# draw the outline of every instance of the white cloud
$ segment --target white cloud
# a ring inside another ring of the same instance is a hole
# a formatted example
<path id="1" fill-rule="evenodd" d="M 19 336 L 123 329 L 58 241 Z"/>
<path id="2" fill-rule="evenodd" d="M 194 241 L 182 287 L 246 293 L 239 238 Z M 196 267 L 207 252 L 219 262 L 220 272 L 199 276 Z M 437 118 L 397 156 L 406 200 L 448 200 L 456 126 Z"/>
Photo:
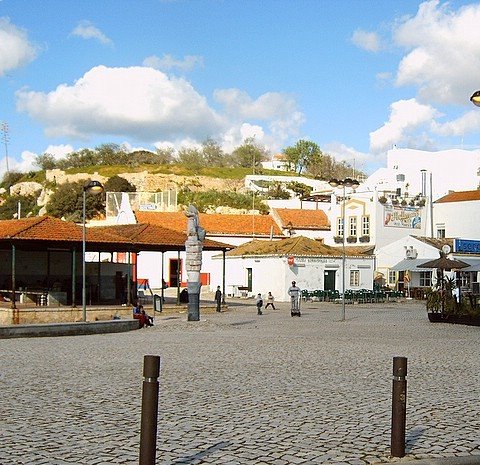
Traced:
<path id="1" fill-rule="evenodd" d="M 204 64 L 203 57 L 200 56 L 188 55 L 183 58 L 183 60 L 178 60 L 168 54 L 164 54 L 162 58 L 160 58 L 154 55 L 148 57 L 144 59 L 143 64 L 144 66 L 151 67 L 155 69 L 164 70 L 178 69 L 182 71 L 189 71 L 193 69 L 197 66 L 203 68 Z"/>
<path id="2" fill-rule="evenodd" d="M 24 89 L 17 92 L 17 110 L 28 113 L 31 117 L 45 125 L 45 131 L 48 136 L 64 136 L 87 139 L 96 134 L 126 136 L 150 142 L 165 139 L 182 137 L 186 134 L 196 138 L 203 138 L 207 135 L 216 135 L 223 126 L 223 121 L 208 105 L 206 99 L 195 91 L 190 83 L 182 79 L 170 78 L 162 72 L 149 68 L 140 67 L 122 68 L 108 68 L 104 66 L 98 66 L 89 71 L 72 85 L 62 84 L 49 93 L 31 91 Z"/>
<path id="3" fill-rule="evenodd" d="M 221 105 L 218 111 L 210 107 L 205 97 L 196 92 L 190 83 L 184 79 L 171 77 L 160 71 L 147 67 L 113 68 L 99 66 L 92 69 L 71 85 L 63 84 L 47 93 L 23 89 L 17 92 L 17 108 L 44 125 L 46 134 L 53 137 L 64 136 L 87 140 L 96 135 L 115 135 L 146 143 L 153 143 L 157 146 L 163 141 L 169 141 L 177 147 L 181 141 L 201 142 L 210 136 L 227 145 L 242 143 L 246 134 L 256 134 L 256 138 L 270 148 L 277 150 L 286 141 L 297 133 L 304 119 L 293 98 L 287 95 L 271 92 L 252 100 L 248 94 L 237 89 L 217 90 L 213 98 Z"/>
<path id="4" fill-rule="evenodd" d="M 381 50 L 382 46 L 380 37 L 377 33 L 360 30 L 357 30 L 353 33 L 351 41 L 358 47 L 364 50 L 371 52 L 377 52 Z"/>
<path id="5" fill-rule="evenodd" d="M 74 148 L 69 144 L 62 144 L 58 145 L 50 145 L 45 149 L 44 153 L 47 153 L 53 156 L 56 160 L 63 158 L 70 153 L 74 151 Z"/>
<path id="6" fill-rule="evenodd" d="M 396 82 L 400 86 L 418 86 L 418 100 L 424 102 L 435 102 L 447 104 L 467 104 L 470 96 L 479 86 L 480 64 L 480 4 L 476 3 L 464 6 L 455 11 L 451 10 L 449 2 L 441 3 L 437 0 L 430 0 L 421 4 L 416 15 L 402 20 L 394 27 L 394 38 L 396 45 L 404 47 L 408 52 L 399 65 Z"/>
<path id="7" fill-rule="evenodd" d="M 38 47 L 31 43 L 28 39 L 27 33 L 23 30 L 10 23 L 8 18 L 2 17 L 4 18 L 0 18 L 0 76 L 3 76 L 7 72 L 27 64 L 35 59 L 38 51 Z"/>
<path id="8" fill-rule="evenodd" d="M 415 137 L 413 134 L 423 129 L 431 129 L 434 125 L 434 118 L 439 116 L 437 110 L 429 105 L 424 105 L 419 103 L 413 98 L 408 100 L 402 100 L 392 103 L 390 107 L 391 110 L 389 120 L 380 128 L 370 133 L 370 148 L 372 152 L 376 153 L 384 151 L 392 147 L 393 145 L 408 142 L 409 144 L 426 146 L 430 143 L 423 134 L 418 135 L 418 143 L 415 143 Z"/>
<path id="9" fill-rule="evenodd" d="M 92 39 L 96 40 L 105 45 L 113 45 L 113 41 L 109 38 L 99 29 L 92 23 L 90 21 L 84 20 L 79 23 L 73 30 L 71 33 L 71 35 L 85 39 Z"/>
<path id="10" fill-rule="evenodd" d="M 334 157 L 336 161 L 344 161 L 349 164 L 353 167 L 360 169 L 359 167 L 364 165 L 365 163 L 373 160 L 374 156 L 368 153 L 360 152 L 353 148 L 354 147 L 349 147 L 342 143 L 338 142 L 330 142 L 322 146 L 322 151 Z"/>
<path id="11" fill-rule="evenodd" d="M 480 110 L 474 110 L 468 112 L 460 117 L 456 119 L 442 124 L 438 124 L 434 125 L 434 131 L 438 134 L 444 136 L 462 136 L 471 132 L 479 131 L 480 126 Z"/>

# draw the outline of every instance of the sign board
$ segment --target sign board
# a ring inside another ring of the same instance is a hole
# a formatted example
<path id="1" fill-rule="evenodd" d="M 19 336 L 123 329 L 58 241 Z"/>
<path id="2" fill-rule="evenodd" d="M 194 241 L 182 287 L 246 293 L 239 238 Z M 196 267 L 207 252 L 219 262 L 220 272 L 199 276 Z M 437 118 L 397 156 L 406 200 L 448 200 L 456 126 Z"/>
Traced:
<path id="1" fill-rule="evenodd" d="M 384 207 L 384 227 L 391 227 L 415 229 L 421 229 L 421 223 L 420 208 L 412 206 L 401 206 L 389 205 Z"/>
<path id="2" fill-rule="evenodd" d="M 455 239 L 454 240 L 454 252 L 461 253 L 480 254 L 480 241 L 478 240 Z"/>
<path id="3" fill-rule="evenodd" d="M 289 266 L 293 266 L 295 262 L 294 256 L 289 256 L 287 260 Z"/>

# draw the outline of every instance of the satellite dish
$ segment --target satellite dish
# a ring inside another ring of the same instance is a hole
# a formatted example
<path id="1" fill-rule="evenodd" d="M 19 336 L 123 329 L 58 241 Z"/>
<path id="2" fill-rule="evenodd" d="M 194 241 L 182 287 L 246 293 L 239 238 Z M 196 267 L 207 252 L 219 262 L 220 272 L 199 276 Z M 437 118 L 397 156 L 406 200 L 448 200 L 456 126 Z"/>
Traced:
<path id="1" fill-rule="evenodd" d="M 451 249 L 449 245 L 448 244 L 444 244 L 442 248 L 442 252 L 446 255 L 450 253 Z"/>

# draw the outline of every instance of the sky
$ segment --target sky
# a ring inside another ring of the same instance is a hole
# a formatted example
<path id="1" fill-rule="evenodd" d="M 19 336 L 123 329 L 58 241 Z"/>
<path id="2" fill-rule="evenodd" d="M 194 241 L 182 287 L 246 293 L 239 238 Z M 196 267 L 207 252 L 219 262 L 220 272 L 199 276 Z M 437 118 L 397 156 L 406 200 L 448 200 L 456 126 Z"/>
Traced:
<path id="1" fill-rule="evenodd" d="M 393 147 L 435 150 L 456 148 L 477 149 L 480 145 L 480 110 L 468 101 L 473 92 L 480 89 L 480 1 L 339 0 L 0 0 L 0 176 L 8 169 L 23 171 L 36 170 L 35 157 L 46 152 L 60 159 L 69 152 L 106 143 L 123 144 L 128 150 L 193 147 L 212 137 L 228 152 L 251 136 L 274 154 L 304 138 L 317 143 L 322 151 L 369 174 L 386 165 L 386 152 Z"/>

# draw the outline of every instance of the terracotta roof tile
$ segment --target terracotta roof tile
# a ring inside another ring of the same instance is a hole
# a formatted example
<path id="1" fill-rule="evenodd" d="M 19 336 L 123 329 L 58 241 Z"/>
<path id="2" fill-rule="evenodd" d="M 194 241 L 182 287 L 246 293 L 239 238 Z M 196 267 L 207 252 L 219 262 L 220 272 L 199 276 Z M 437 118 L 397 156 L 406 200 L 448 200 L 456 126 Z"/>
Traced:
<path id="1" fill-rule="evenodd" d="M 302 236 L 298 236 L 279 240 L 254 240 L 241 245 L 226 253 L 227 256 L 272 255 L 319 256 L 342 256 L 342 249 L 333 247 L 326 245 L 319 241 Z M 351 256 L 363 255 L 363 254 L 349 249 L 346 255 Z"/>
<path id="2" fill-rule="evenodd" d="M 160 243 L 165 246 L 170 246 L 176 249 L 184 249 L 187 236 L 186 232 L 182 232 L 167 228 L 157 225 L 145 223 L 138 224 L 118 225 L 95 227 L 90 229 L 97 230 L 103 233 L 110 234 L 114 234 L 129 240 L 135 244 L 140 246 L 153 246 Z M 231 249 L 232 246 L 219 242 L 208 239 L 204 239 L 204 250 L 212 250 Z"/>
<path id="3" fill-rule="evenodd" d="M 209 235 L 252 235 L 253 232 L 257 235 L 269 236 L 273 227 L 273 235 L 282 235 L 281 231 L 278 226 L 270 215 L 214 214 L 199 213 L 199 219 L 200 225 L 204 228 Z M 183 212 L 144 212 L 138 211 L 134 213 L 139 223 L 146 223 L 155 224 L 170 228 L 178 231 L 185 232 L 187 225 L 187 218 Z"/>
<path id="4" fill-rule="evenodd" d="M 127 250 L 136 249 L 161 250 L 183 250 L 185 246 L 186 233 L 173 230 L 156 225 L 143 224 L 117 225 L 85 228 L 87 245 L 95 244 L 113 247 L 120 247 L 125 246 Z M 46 216 L 15 220 L 0 220 L 0 240 L 7 240 L 11 239 L 29 241 L 66 242 L 70 243 L 74 242 L 81 243 L 83 239 L 83 229 L 81 225 Z M 204 243 L 204 250 L 214 250 L 231 249 L 230 245 L 206 239 Z"/>
<path id="5" fill-rule="evenodd" d="M 288 209 L 275 209 L 275 212 L 278 216 L 283 227 L 287 227 L 290 222 L 294 229 L 305 229 L 326 230 L 330 229 L 329 219 L 323 210 Z"/>
<path id="6" fill-rule="evenodd" d="M 452 202 L 473 201 L 480 200 L 480 190 L 472 190 L 470 191 L 464 191 L 452 192 L 439 199 L 434 202 L 436 203 L 447 203 Z"/>

